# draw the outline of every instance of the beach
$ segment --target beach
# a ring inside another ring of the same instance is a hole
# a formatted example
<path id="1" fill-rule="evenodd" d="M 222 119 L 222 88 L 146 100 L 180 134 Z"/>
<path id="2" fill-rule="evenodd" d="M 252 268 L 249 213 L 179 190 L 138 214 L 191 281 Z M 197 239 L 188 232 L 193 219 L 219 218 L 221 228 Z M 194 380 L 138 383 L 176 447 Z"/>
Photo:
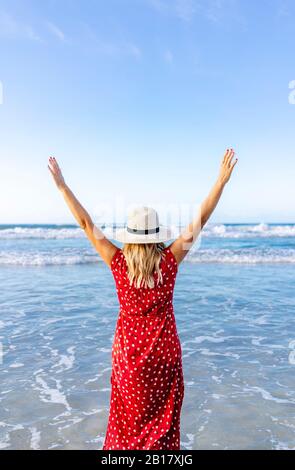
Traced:
<path id="1" fill-rule="evenodd" d="M 294 298 L 295 224 L 212 224 L 205 228 L 200 244 L 195 247 L 179 268 L 174 297 L 175 316 L 182 347 L 185 384 L 185 393 L 181 421 L 181 449 L 295 449 L 295 302 Z M 66 225 L 0 225 L 0 337 L 3 353 L 3 362 L 0 366 L 0 449 L 101 449 L 106 431 L 110 394 L 111 350 L 118 312 L 118 302 L 111 272 L 95 252 L 78 227 Z"/>

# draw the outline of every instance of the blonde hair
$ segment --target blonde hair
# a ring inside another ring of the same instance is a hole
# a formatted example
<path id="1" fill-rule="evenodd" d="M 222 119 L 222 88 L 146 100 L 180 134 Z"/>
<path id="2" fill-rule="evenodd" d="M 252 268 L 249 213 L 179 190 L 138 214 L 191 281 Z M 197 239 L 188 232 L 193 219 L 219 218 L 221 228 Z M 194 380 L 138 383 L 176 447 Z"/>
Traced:
<path id="1" fill-rule="evenodd" d="M 154 274 L 157 273 L 157 285 L 163 282 L 162 271 L 161 273 L 160 264 L 161 260 L 165 255 L 164 251 L 165 247 L 164 243 L 134 244 L 126 243 L 123 247 L 123 251 L 128 267 L 128 276 L 131 286 L 133 283 L 136 288 L 144 287 L 145 288 L 155 288 L 155 283 Z"/>

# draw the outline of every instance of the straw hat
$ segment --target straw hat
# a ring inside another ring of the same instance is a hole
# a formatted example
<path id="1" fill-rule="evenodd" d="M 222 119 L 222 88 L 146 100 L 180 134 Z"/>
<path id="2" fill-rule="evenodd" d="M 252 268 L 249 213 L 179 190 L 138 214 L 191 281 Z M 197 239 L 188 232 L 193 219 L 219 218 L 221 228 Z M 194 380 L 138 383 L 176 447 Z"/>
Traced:
<path id="1" fill-rule="evenodd" d="M 128 214 L 127 226 L 125 228 L 116 230 L 113 236 L 114 239 L 120 242 L 125 243 L 141 244 L 146 243 L 158 243 L 167 241 L 173 238 L 172 232 L 170 228 L 160 225 L 158 213 L 153 208 L 143 206 L 141 207 L 137 207 Z"/>

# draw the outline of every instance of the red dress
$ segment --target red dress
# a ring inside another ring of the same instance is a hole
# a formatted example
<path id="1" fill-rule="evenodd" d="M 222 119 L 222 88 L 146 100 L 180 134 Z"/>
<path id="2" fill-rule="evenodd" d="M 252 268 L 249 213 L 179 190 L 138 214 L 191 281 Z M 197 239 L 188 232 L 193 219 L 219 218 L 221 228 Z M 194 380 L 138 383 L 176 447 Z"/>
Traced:
<path id="1" fill-rule="evenodd" d="M 153 288 L 138 288 L 130 285 L 127 275 L 127 264 L 122 250 L 118 248 L 112 260 L 111 268 L 115 281 L 120 307 L 112 350 L 112 362 L 110 412 L 103 450 L 180 450 L 180 416 L 184 393 L 181 346 L 176 326 L 173 307 L 173 291 L 178 267 L 174 255 L 167 246 L 164 251 L 165 256 L 161 261 L 163 283 Z"/>

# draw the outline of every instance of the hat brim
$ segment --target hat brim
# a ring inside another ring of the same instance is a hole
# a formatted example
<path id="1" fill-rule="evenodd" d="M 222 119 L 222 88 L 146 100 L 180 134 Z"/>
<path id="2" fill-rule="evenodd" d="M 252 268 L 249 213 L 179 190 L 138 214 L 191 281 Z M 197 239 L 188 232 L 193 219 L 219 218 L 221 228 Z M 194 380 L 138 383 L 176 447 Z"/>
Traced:
<path id="1" fill-rule="evenodd" d="M 155 243 L 159 243 L 163 242 L 168 241 L 174 238 L 172 231 L 169 227 L 161 226 L 160 225 L 160 229 L 158 233 L 154 234 L 140 235 L 133 233 L 128 232 L 126 228 L 120 229 L 115 230 L 112 234 L 112 238 L 122 243 L 142 244 Z"/>

